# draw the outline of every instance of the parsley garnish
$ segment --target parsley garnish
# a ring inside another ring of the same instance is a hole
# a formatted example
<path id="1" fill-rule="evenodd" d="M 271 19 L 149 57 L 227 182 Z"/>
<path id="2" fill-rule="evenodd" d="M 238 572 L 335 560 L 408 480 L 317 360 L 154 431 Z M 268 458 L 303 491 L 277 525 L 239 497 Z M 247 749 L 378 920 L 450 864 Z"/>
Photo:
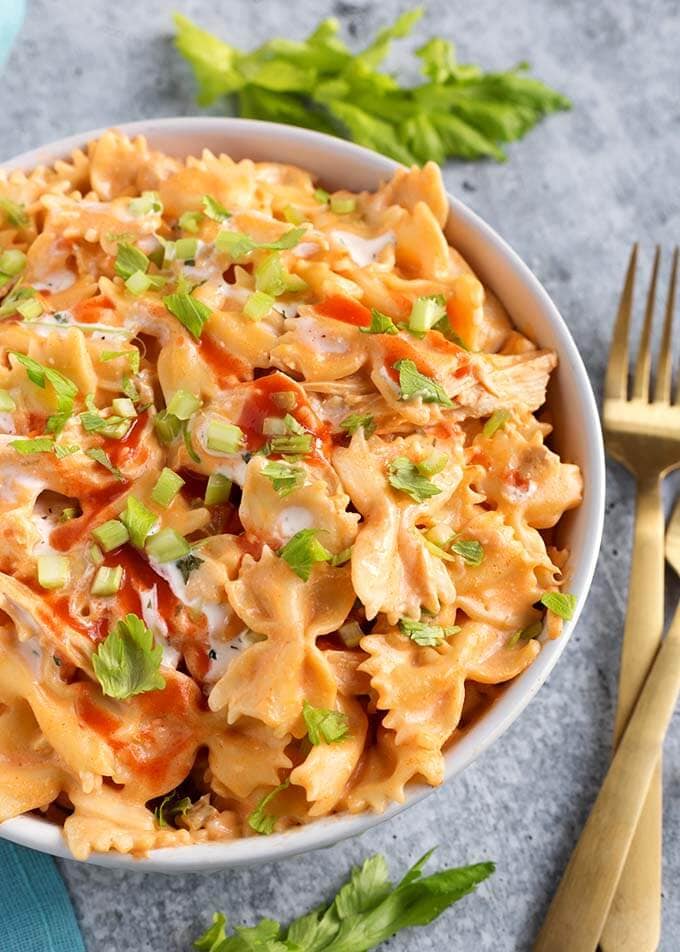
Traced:
<path id="1" fill-rule="evenodd" d="M 339 425 L 341 429 L 346 430 L 350 435 L 354 435 L 359 428 L 363 428 L 367 438 L 376 430 L 376 424 L 373 416 L 369 414 L 352 413 L 342 420 Z"/>
<path id="2" fill-rule="evenodd" d="M 360 332 L 366 334 L 386 334 L 393 335 L 398 333 L 398 328 L 389 316 L 381 312 L 375 308 L 371 308 L 371 323 L 369 327 L 359 327 Z"/>
<path id="3" fill-rule="evenodd" d="M 53 433 L 59 433 L 72 413 L 75 398 L 79 391 L 74 382 L 64 375 L 50 367 L 44 366 L 29 356 L 10 350 L 11 355 L 21 364 L 25 367 L 29 379 L 37 386 L 44 390 L 48 381 L 54 390 L 57 400 L 57 412 L 49 417 L 47 421 L 47 431 Z"/>
<path id="4" fill-rule="evenodd" d="M 467 564 L 474 566 L 480 565 L 484 558 L 484 548 L 478 540 L 460 540 L 454 541 L 450 547 L 451 551 L 462 557 Z"/>
<path id="5" fill-rule="evenodd" d="M 442 490 L 427 477 L 421 474 L 416 464 L 405 457 L 396 457 L 388 464 L 388 481 L 392 487 L 408 495 L 416 502 L 420 503 L 442 492 Z"/>
<path id="6" fill-rule="evenodd" d="M 159 671 L 162 655 L 162 647 L 154 644 L 153 634 L 136 614 L 130 613 L 117 623 L 92 656 L 92 662 L 95 674 L 105 695 L 121 700 L 149 691 L 162 690 L 165 686 L 165 681 Z"/>
<path id="7" fill-rule="evenodd" d="M 285 232 L 279 239 L 271 242 L 257 242 L 248 235 L 239 232 L 224 230 L 220 231 L 215 241 L 216 248 L 221 251 L 226 253 L 234 260 L 241 259 L 255 250 L 267 250 L 272 251 L 289 250 L 299 243 L 306 231 L 306 227 L 298 227 Z"/>
<path id="8" fill-rule="evenodd" d="M 268 461 L 262 468 L 262 473 L 272 482 L 272 486 L 279 496 L 285 497 L 293 491 L 303 485 L 305 476 L 303 471 L 300 467 L 282 460 L 283 461 Z"/>
<path id="9" fill-rule="evenodd" d="M 570 620 L 573 616 L 577 602 L 576 596 L 572 594 L 559 592 L 547 592 L 542 595 L 540 602 L 550 611 L 554 614 L 565 620 Z"/>
<path id="10" fill-rule="evenodd" d="M 85 449 L 85 454 L 90 458 L 101 465 L 119 480 L 123 479 L 120 469 L 114 465 L 106 452 L 100 448 Z"/>
<path id="11" fill-rule="evenodd" d="M 339 711 L 313 707 L 305 699 L 302 712 L 310 743 L 314 746 L 324 743 L 329 744 L 340 742 L 349 735 L 349 724 L 347 715 Z"/>
<path id="12" fill-rule="evenodd" d="M 399 379 L 400 399 L 405 400 L 419 398 L 425 403 L 436 403 L 443 406 L 452 408 L 454 405 L 440 384 L 432 378 L 423 374 L 418 371 L 414 362 L 409 359 L 403 359 L 395 362 L 394 367 L 399 373 Z"/>
<path id="13" fill-rule="evenodd" d="M 212 313 L 211 309 L 205 304 L 187 293 L 174 293 L 163 298 L 163 302 L 167 310 L 176 317 L 196 339 L 200 339 L 204 325 Z"/>
<path id="14" fill-rule="evenodd" d="M 494 863 L 486 862 L 464 867 L 444 869 L 426 877 L 422 877 L 422 870 L 432 854 L 432 849 L 413 865 L 394 888 L 390 881 L 384 856 L 378 854 L 369 858 L 359 867 L 354 868 L 349 879 L 328 906 L 321 906 L 295 920 L 285 929 L 272 919 L 263 919 L 255 927 L 235 926 L 233 936 L 226 936 L 227 917 L 220 913 L 214 915 L 212 925 L 193 943 L 197 952 L 244 952 L 250 950 L 261 952 L 283 952 L 287 949 L 301 952 L 366 952 L 377 947 L 404 928 L 428 925 L 454 903 L 471 892 L 494 872 Z"/>
<path id="15" fill-rule="evenodd" d="M 259 801 L 256 808 L 248 817 L 249 826 L 255 831 L 263 835 L 268 835 L 273 832 L 277 817 L 266 813 L 266 808 L 275 797 L 289 786 L 290 782 L 287 778 L 285 781 L 277 786 Z"/>
<path id="16" fill-rule="evenodd" d="M 154 809 L 154 816 L 160 828 L 168 827 L 175 818 L 179 816 L 185 816 L 192 805 L 191 799 L 187 796 L 181 798 L 177 791 L 173 791 L 161 800 L 161 801 Z"/>
<path id="17" fill-rule="evenodd" d="M 399 622 L 399 627 L 402 633 L 407 636 L 413 641 L 420 646 L 436 647 L 442 644 L 446 638 L 460 631 L 460 626 L 442 626 L 426 622 L 416 621 L 411 619 L 403 618 Z"/>
<path id="18" fill-rule="evenodd" d="M 317 540 L 317 529 L 303 529 L 296 533 L 279 551 L 279 556 L 284 559 L 299 578 L 306 582 L 309 578 L 314 564 L 331 560 L 333 555 Z"/>

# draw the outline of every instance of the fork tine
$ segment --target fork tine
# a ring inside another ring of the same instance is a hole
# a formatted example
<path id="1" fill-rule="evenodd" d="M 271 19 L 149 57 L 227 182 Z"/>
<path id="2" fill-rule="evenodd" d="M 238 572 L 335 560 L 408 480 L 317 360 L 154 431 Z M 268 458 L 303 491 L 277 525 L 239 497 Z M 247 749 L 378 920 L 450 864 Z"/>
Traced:
<path id="1" fill-rule="evenodd" d="M 629 347 L 628 343 L 630 319 L 632 310 L 633 296 L 638 250 L 638 246 L 636 242 L 632 248 L 624 285 L 619 305 L 611 343 L 605 381 L 605 398 L 610 399 L 627 399 L 628 360 Z"/>
<path id="2" fill-rule="evenodd" d="M 633 383 L 633 399 L 638 399 L 647 402 L 649 397 L 649 389 L 651 362 L 650 351 L 651 333 L 655 307 L 655 301 L 660 255 L 660 249 L 657 244 L 655 253 L 645 310 L 645 317 L 640 342 Z"/>
<path id="3" fill-rule="evenodd" d="M 678 265 L 678 249 L 676 246 L 673 255 L 666 306 L 663 332 L 659 356 L 659 362 L 655 386 L 654 401 L 668 403 L 670 399 L 672 370 L 672 353 L 671 340 L 672 328 L 675 305 Z"/>

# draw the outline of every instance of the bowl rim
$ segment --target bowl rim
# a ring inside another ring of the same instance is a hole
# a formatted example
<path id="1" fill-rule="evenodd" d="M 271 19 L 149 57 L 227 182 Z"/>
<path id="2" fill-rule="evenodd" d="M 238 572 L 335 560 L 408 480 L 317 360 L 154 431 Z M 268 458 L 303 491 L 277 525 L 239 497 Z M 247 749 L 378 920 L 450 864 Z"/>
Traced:
<path id="1" fill-rule="evenodd" d="M 559 639 L 546 643 L 533 664 L 520 675 L 480 721 L 461 740 L 445 752 L 445 784 L 467 767 L 506 731 L 537 693 L 563 653 L 578 621 L 590 589 L 600 549 L 605 503 L 605 473 L 604 448 L 597 406 L 587 371 L 566 323 L 534 273 L 498 233 L 462 201 L 447 192 L 452 217 L 498 255 L 533 299 L 544 323 L 554 335 L 561 365 L 567 366 L 571 381 L 569 387 L 581 401 L 584 457 L 588 464 L 588 480 L 579 512 L 589 528 L 580 557 L 571 574 L 571 587 L 578 599 L 574 617 L 566 623 Z M 143 860 L 129 854 L 93 853 L 85 862 L 105 867 L 168 873 L 206 871 L 260 864 L 331 846 L 344 839 L 361 834 L 415 804 L 439 788 L 410 783 L 403 803 L 391 803 L 383 813 L 338 814 L 267 837 L 255 837 L 151 850 Z M 145 135 L 153 148 L 154 138 L 164 134 L 196 142 L 194 153 L 204 147 L 200 136 L 221 133 L 227 138 L 255 136 L 264 150 L 275 155 L 277 143 L 298 144 L 330 162 L 341 162 L 343 158 L 364 167 L 368 176 L 385 178 L 399 168 L 399 163 L 353 143 L 311 130 L 256 120 L 221 117 L 166 117 L 118 124 L 71 135 L 27 151 L 0 163 L 0 170 L 28 169 L 64 158 L 113 127 L 130 136 Z M 73 859 L 58 826 L 40 818 L 23 815 L 0 823 L 0 838 L 63 858 Z M 303 154 L 299 165 L 306 166 Z"/>

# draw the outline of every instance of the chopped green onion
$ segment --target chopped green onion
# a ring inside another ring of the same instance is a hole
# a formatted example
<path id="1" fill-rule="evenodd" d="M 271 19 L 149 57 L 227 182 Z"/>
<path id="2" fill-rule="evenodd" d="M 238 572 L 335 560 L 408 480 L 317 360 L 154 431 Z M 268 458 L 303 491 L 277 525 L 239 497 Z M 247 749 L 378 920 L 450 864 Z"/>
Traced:
<path id="1" fill-rule="evenodd" d="M 443 295 L 419 296 L 414 303 L 412 309 L 409 319 L 409 330 L 417 334 L 422 334 L 428 331 L 439 321 L 446 315 L 446 304 Z"/>
<path id="2" fill-rule="evenodd" d="M 105 522 L 92 530 L 92 534 L 103 550 L 105 552 L 110 552 L 129 541 L 130 537 L 128 530 L 124 524 L 118 519 L 113 519 Z"/>
<path id="3" fill-rule="evenodd" d="M 283 215 L 286 222 L 295 225 L 300 225 L 305 221 L 305 217 L 300 210 L 289 204 L 283 208 Z"/>
<path id="4" fill-rule="evenodd" d="M 162 411 L 154 417 L 154 427 L 157 437 L 162 444 L 168 444 L 174 441 L 179 434 L 182 428 L 182 422 L 175 416 L 166 411 Z"/>
<path id="5" fill-rule="evenodd" d="M 54 445 L 54 441 L 52 437 L 46 436 L 29 439 L 17 439 L 9 442 L 8 445 L 23 455 L 53 451 Z"/>
<path id="6" fill-rule="evenodd" d="M 169 468 L 164 467 L 156 483 L 153 488 L 151 495 L 152 500 L 162 507 L 167 508 L 173 501 L 183 485 L 185 484 L 185 480 Z"/>
<path id="7" fill-rule="evenodd" d="M 334 195 L 330 197 L 330 210 L 336 214 L 347 214 L 353 212 L 356 208 L 356 199 L 353 197 L 343 197 L 339 195 Z"/>
<path id="8" fill-rule="evenodd" d="M 213 417 L 208 421 L 207 432 L 207 440 L 206 445 L 208 450 L 223 453 L 236 453 L 240 451 L 244 444 L 244 435 L 242 430 L 234 424 L 229 423 L 217 417 Z"/>
<path id="9" fill-rule="evenodd" d="M 128 211 L 135 217 L 139 217 L 151 213 L 163 214 L 163 205 L 157 192 L 153 191 L 144 191 L 141 196 L 133 199 L 128 203 Z"/>
<path id="10" fill-rule="evenodd" d="M 58 589 L 63 587 L 68 583 L 70 572 L 68 557 L 52 554 L 39 556 L 37 563 L 37 572 L 38 582 L 43 589 Z"/>
<path id="11" fill-rule="evenodd" d="M 271 297 L 276 297 L 284 293 L 287 289 L 287 272 L 281 260 L 280 253 L 272 252 L 264 258 L 254 269 L 255 285 L 257 290 Z"/>
<path id="12" fill-rule="evenodd" d="M 24 270 L 26 263 L 26 257 L 25 253 L 18 249 L 8 249 L 0 253 L 0 272 L 10 277 L 14 277 Z"/>
<path id="13" fill-rule="evenodd" d="M 251 320 L 256 321 L 261 319 L 267 315 L 272 309 L 276 299 L 270 295 L 258 290 L 248 296 L 243 309 L 244 316 Z"/>
<path id="14" fill-rule="evenodd" d="M 290 293 L 295 294 L 302 293 L 308 290 L 309 286 L 306 281 L 296 274 L 287 273 L 286 278 L 286 285 L 285 289 L 286 293 Z"/>
<path id="15" fill-rule="evenodd" d="M 120 514 L 119 518 L 129 532 L 130 540 L 135 547 L 142 548 L 147 537 L 158 520 L 157 514 L 150 510 L 139 500 L 135 496 L 129 495 L 126 500 L 126 509 Z"/>
<path id="16" fill-rule="evenodd" d="M 131 399 L 127 398 L 116 398 L 112 400 L 112 410 L 119 416 L 127 419 L 131 419 L 137 417 L 137 411 Z"/>
<path id="17" fill-rule="evenodd" d="M 24 319 L 29 321 L 34 320 L 42 314 L 44 309 L 40 301 L 34 298 L 20 302 L 16 307 L 16 310 Z"/>
<path id="18" fill-rule="evenodd" d="M 299 467 L 285 461 L 267 461 L 262 470 L 262 474 L 270 480 L 274 489 L 280 497 L 285 497 L 304 484 L 305 475 L 303 470 Z"/>
<path id="19" fill-rule="evenodd" d="M 121 587 L 123 570 L 121 566 L 109 567 L 101 565 L 98 569 L 91 585 L 90 591 L 93 596 L 100 597 L 106 597 L 111 596 L 117 593 Z"/>
<path id="20" fill-rule="evenodd" d="M 328 204 L 330 200 L 330 196 L 329 192 L 322 188 L 317 188 L 314 192 L 314 197 L 317 202 L 321 204 Z"/>
<path id="21" fill-rule="evenodd" d="M 345 646 L 349 648 L 357 647 L 364 636 L 364 633 L 357 622 L 349 622 L 338 628 L 338 633 Z"/>
<path id="22" fill-rule="evenodd" d="M 117 254 L 114 267 L 116 275 L 126 281 L 134 274 L 139 271 L 145 273 L 149 266 L 149 259 L 140 249 L 127 242 L 118 242 L 117 247 Z"/>
<path id="23" fill-rule="evenodd" d="M 34 288 L 30 287 L 22 287 L 16 288 L 9 294 L 5 298 L 0 306 L 0 318 L 3 318 L 16 312 L 18 303 L 37 296 Z"/>
<path id="24" fill-rule="evenodd" d="M 101 465 L 119 480 L 123 479 L 120 469 L 113 464 L 108 454 L 102 448 L 94 447 L 85 450 L 85 455 Z M 55 447 L 55 451 L 58 451 L 59 447 Z M 79 448 L 75 447 L 76 451 Z"/>
<path id="25" fill-rule="evenodd" d="M 213 197 L 207 194 L 202 197 L 202 203 L 204 212 L 207 217 L 215 221 L 220 222 L 224 221 L 231 217 L 231 213 L 217 200 Z"/>
<path id="26" fill-rule="evenodd" d="M 0 209 L 9 223 L 17 227 L 24 227 L 29 224 L 29 219 L 23 204 L 17 203 L 6 197 L 0 197 Z"/>
<path id="27" fill-rule="evenodd" d="M 506 409 L 501 409 L 494 411 L 484 425 L 482 432 L 483 436 L 487 438 L 491 437 L 500 429 L 502 429 L 510 418 L 510 411 Z"/>
<path id="28" fill-rule="evenodd" d="M 310 453 L 312 448 L 312 434 L 305 433 L 304 435 L 297 434 L 278 436 L 273 437 L 269 444 L 270 452 L 285 455 L 304 455 Z"/>
<path id="29" fill-rule="evenodd" d="M 425 476 L 430 477 L 438 474 L 444 470 L 448 462 L 449 456 L 445 453 L 435 453 L 426 459 L 416 463 L 416 467 L 419 473 Z"/>
<path id="30" fill-rule="evenodd" d="M 231 492 L 232 482 L 229 478 L 220 473 L 213 473 L 209 477 L 204 496 L 204 501 L 207 506 L 218 505 L 228 501 Z"/>
<path id="31" fill-rule="evenodd" d="M 13 412 L 16 408 L 16 404 L 9 391 L 0 388 L 0 412 Z"/>
<path id="32" fill-rule="evenodd" d="M 126 288 L 133 294 L 137 296 L 148 291 L 152 283 L 151 277 L 140 270 L 139 270 L 130 275 L 130 276 L 125 282 Z"/>
<path id="33" fill-rule="evenodd" d="M 179 226 L 182 230 L 194 233 L 198 231 L 200 223 L 203 217 L 203 213 L 196 211 L 187 211 L 180 216 L 179 221 Z"/>
<path id="34" fill-rule="evenodd" d="M 171 528 L 164 528 L 150 538 L 147 543 L 146 550 L 149 556 L 159 563 L 176 561 L 189 553 L 191 547 L 184 537 Z"/>
<path id="35" fill-rule="evenodd" d="M 198 241 L 194 238 L 183 238 L 175 241 L 175 259 L 181 261 L 194 260 L 196 257 L 198 249 Z"/>
<path id="36" fill-rule="evenodd" d="M 201 401 L 199 397 L 184 390 L 180 389 L 175 392 L 171 398 L 167 406 L 167 413 L 182 421 L 187 420 L 201 407 Z"/>

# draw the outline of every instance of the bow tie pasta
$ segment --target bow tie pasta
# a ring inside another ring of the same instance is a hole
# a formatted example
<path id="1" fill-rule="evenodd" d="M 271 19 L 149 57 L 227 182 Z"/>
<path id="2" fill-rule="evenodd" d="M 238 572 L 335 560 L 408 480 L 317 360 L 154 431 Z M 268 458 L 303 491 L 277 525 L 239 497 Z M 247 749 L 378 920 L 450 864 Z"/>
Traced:
<path id="1" fill-rule="evenodd" d="M 270 834 L 340 811 L 382 810 L 390 800 L 403 800 L 409 781 L 442 782 L 445 750 L 533 660 L 573 610 L 572 597 L 561 589 L 569 564 L 554 527 L 582 498 L 581 473 L 546 444 L 552 427 L 541 411 L 556 357 L 514 330 L 503 307 L 444 238 L 448 206 L 437 166 L 399 171 L 375 193 L 326 192 L 301 168 L 212 155 L 178 160 L 113 131 L 51 168 L 0 174 L 0 820 L 36 810 L 60 826 L 75 857 L 106 850 L 143 854 L 153 848 Z"/>

